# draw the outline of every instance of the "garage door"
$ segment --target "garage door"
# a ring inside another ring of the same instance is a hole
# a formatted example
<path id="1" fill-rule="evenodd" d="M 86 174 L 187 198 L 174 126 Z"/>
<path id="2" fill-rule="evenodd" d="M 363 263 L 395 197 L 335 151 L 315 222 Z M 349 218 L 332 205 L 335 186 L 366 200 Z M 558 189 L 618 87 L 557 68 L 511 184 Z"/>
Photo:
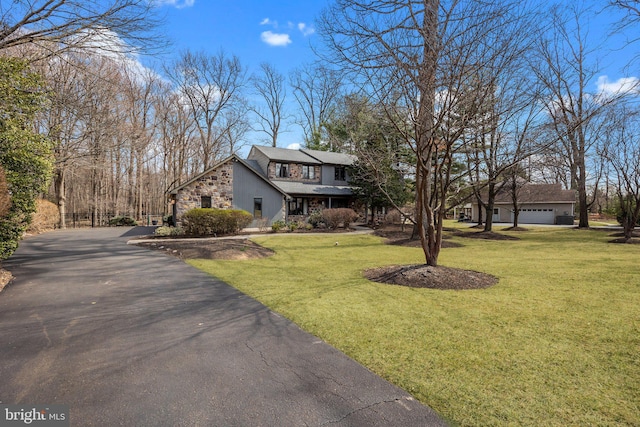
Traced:
<path id="1" fill-rule="evenodd" d="M 519 223 L 524 224 L 528 223 L 531 224 L 554 224 L 555 220 L 554 210 L 551 208 L 524 208 L 520 210 L 519 219 Z"/>

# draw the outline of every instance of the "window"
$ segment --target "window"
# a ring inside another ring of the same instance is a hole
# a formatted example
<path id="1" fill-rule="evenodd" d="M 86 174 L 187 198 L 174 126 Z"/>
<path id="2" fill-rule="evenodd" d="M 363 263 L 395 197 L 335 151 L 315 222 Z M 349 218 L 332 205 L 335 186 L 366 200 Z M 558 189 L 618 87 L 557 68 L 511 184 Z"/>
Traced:
<path id="1" fill-rule="evenodd" d="M 262 218 L 262 198 L 254 198 L 254 212 L 253 214 L 254 218 Z"/>
<path id="2" fill-rule="evenodd" d="M 496 215 L 500 214 L 499 213 L 499 208 L 494 208 L 493 210 L 493 214 Z"/>
<path id="3" fill-rule="evenodd" d="M 333 208 L 348 208 L 348 199 L 342 199 L 332 198 L 330 201 L 330 207 Z"/>
<path id="4" fill-rule="evenodd" d="M 338 181 L 346 181 L 346 170 L 345 166 L 336 166 L 335 169 L 335 180 Z"/>
<path id="5" fill-rule="evenodd" d="M 201 208 L 212 208 L 212 200 L 211 196 L 201 196 Z"/>
<path id="6" fill-rule="evenodd" d="M 308 199 L 298 198 L 294 198 L 289 201 L 288 206 L 288 215 L 304 215 L 308 214 Z"/>
<path id="7" fill-rule="evenodd" d="M 302 178 L 305 179 L 315 179 L 315 167 L 310 165 L 303 165 L 302 168 Z"/>
<path id="8" fill-rule="evenodd" d="M 276 163 L 276 177 L 284 178 L 288 178 L 289 176 L 289 164 L 283 163 Z"/>

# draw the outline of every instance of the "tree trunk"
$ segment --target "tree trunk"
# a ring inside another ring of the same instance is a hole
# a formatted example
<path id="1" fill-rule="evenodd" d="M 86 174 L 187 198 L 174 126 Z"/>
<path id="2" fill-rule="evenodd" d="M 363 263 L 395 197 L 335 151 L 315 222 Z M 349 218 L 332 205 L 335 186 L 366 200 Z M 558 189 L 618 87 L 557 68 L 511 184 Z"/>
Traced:
<path id="1" fill-rule="evenodd" d="M 494 204 L 493 200 L 490 200 L 486 205 L 486 217 L 485 224 L 483 230 L 485 232 L 487 232 L 492 231 L 493 219 L 493 214 Z"/>
<path id="2" fill-rule="evenodd" d="M 478 206 L 478 211 L 477 226 L 479 226 L 483 225 L 482 212 L 485 207 L 479 196 L 476 197 L 476 198 Z"/>
<path id="3" fill-rule="evenodd" d="M 586 186 L 585 180 L 581 178 L 578 187 L 578 193 L 579 215 L 579 228 L 589 228 L 588 208 L 588 204 Z M 583 172 L 580 173 L 583 175 Z"/>
<path id="4" fill-rule="evenodd" d="M 60 229 L 66 229 L 66 205 L 65 182 L 65 170 L 61 167 L 56 170 L 55 174 L 54 183 L 55 193 L 57 201 L 58 209 L 60 217 L 59 224 Z"/>
<path id="5" fill-rule="evenodd" d="M 488 190 L 487 196 L 488 196 L 486 207 L 486 217 L 484 229 L 483 231 L 487 232 L 492 231 L 493 217 L 493 212 L 495 200 L 496 193 L 495 188 L 495 183 L 491 182 L 488 186 L 487 190 Z"/>

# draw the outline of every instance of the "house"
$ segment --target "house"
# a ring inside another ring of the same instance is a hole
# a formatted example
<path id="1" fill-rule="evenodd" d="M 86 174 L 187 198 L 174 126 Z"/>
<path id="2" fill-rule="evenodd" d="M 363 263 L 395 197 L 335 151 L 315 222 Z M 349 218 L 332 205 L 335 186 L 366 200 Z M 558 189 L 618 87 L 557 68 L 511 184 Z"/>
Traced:
<path id="1" fill-rule="evenodd" d="M 174 220 L 178 223 L 182 215 L 190 209 L 204 207 L 241 209 L 253 213 L 254 221 L 251 226 L 268 225 L 276 221 L 301 221 L 313 212 L 325 208 L 352 207 L 354 202 L 352 190 L 348 183 L 348 168 L 355 160 L 355 156 L 346 154 L 303 149 L 297 150 L 263 146 L 253 146 L 245 160 L 234 154 L 219 162 L 201 174 L 171 190 L 169 194 Z"/>
<path id="2" fill-rule="evenodd" d="M 523 184 L 518 191 L 519 216 L 517 221 L 521 224 L 560 224 L 567 223 L 572 224 L 575 211 L 576 197 L 575 190 L 563 190 L 561 184 Z M 493 222 L 513 223 L 513 204 L 509 188 L 503 187 L 496 195 L 493 212 Z M 467 204 L 465 214 L 473 220 L 477 220 L 479 207 L 477 202 Z M 485 203 L 487 199 L 486 194 L 482 198 Z M 482 214 L 484 219 L 486 213 L 483 208 Z"/>

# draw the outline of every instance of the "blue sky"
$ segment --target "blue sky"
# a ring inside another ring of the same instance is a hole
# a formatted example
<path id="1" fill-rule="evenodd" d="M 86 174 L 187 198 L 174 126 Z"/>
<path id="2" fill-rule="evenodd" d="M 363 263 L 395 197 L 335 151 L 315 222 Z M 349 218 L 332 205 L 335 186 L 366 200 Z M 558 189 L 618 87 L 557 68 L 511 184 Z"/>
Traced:
<path id="1" fill-rule="evenodd" d="M 164 5 L 162 12 L 166 14 L 166 34 L 173 43 L 170 56 L 176 56 L 182 50 L 203 51 L 214 54 L 223 49 L 227 55 L 236 55 L 250 73 L 257 72 L 260 64 L 264 62 L 270 63 L 286 76 L 295 68 L 315 58 L 310 46 L 317 38 L 314 21 L 316 17 L 329 2 L 324 0 L 157 0 Z M 292 124 L 279 137 L 279 146 L 283 147 L 302 142 L 303 135 L 299 126 Z M 287 98 L 290 110 L 295 108 L 293 97 L 289 92 Z M 259 141 L 265 134 L 251 135 Z"/>
<path id="2" fill-rule="evenodd" d="M 218 52 L 221 48 L 228 54 L 235 54 L 252 71 L 256 70 L 261 62 L 270 62 L 282 72 L 286 73 L 303 62 L 313 60 L 313 55 L 308 44 L 316 38 L 314 20 L 320 11 L 328 4 L 328 0 L 285 0 L 275 1 L 253 0 L 164 0 L 166 10 L 167 34 L 173 42 L 173 51 L 178 52 L 188 48 L 194 51 Z"/>
<path id="3" fill-rule="evenodd" d="M 204 51 L 215 55 L 221 48 L 229 55 L 236 55 L 250 73 L 257 72 L 260 62 L 267 62 L 273 65 L 286 76 L 296 67 L 315 59 L 310 44 L 318 42 L 318 35 L 315 31 L 315 20 L 322 9 L 330 4 L 331 0 L 156 0 L 166 17 L 166 34 L 173 43 L 170 53 L 161 60 L 173 59 L 181 50 Z M 588 28 L 590 37 L 595 45 L 600 45 L 604 48 L 598 58 L 604 70 L 594 85 L 615 89 L 618 85 L 629 84 L 640 72 L 623 71 L 621 67 L 633 54 L 638 52 L 640 45 L 604 56 L 604 49 L 621 44 L 621 36 L 610 37 L 611 24 L 621 16 L 616 10 L 606 10 L 584 23 Z M 302 132 L 297 125 L 291 124 L 288 132 L 280 134 L 279 147 L 302 142 Z M 585 3 L 598 8 L 606 4 L 606 0 L 592 0 Z M 293 112 L 296 106 L 289 90 L 288 97 L 289 114 Z M 259 143 L 263 135 L 252 135 L 252 143 Z M 575 0 L 565 0 L 569 4 Z"/>

